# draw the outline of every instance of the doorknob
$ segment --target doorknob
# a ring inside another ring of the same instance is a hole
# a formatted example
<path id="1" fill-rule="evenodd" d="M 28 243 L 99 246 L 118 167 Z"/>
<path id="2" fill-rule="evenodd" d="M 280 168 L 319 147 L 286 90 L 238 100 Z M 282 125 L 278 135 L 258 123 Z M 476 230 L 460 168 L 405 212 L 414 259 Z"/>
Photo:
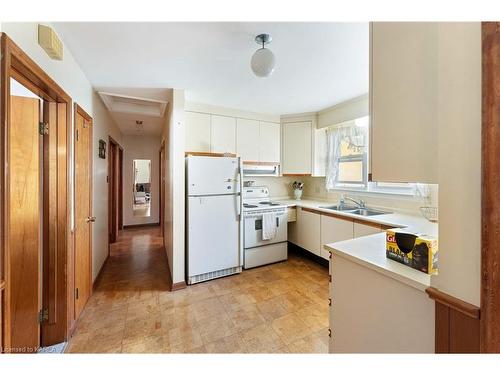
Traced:
<path id="1" fill-rule="evenodd" d="M 86 218 L 86 222 L 95 222 L 96 218 L 97 217 L 91 216 L 93 217 L 88 217 Z"/>

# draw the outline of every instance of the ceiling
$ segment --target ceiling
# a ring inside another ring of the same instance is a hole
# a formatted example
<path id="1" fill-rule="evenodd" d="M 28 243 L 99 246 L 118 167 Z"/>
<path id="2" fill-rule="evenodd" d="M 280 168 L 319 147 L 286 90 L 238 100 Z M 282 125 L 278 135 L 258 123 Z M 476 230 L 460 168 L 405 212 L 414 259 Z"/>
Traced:
<path id="1" fill-rule="evenodd" d="M 179 88 L 187 90 L 185 100 L 275 115 L 316 111 L 368 92 L 368 23 L 244 23 L 127 23 L 109 22 L 102 23 L 65 22 L 53 24 L 95 88 L 106 87 L 112 93 L 114 88 Z M 260 33 L 270 33 L 274 41 L 268 46 L 275 54 L 277 62 L 275 73 L 270 78 L 258 78 L 250 70 L 250 58 L 258 47 L 253 38 Z"/>

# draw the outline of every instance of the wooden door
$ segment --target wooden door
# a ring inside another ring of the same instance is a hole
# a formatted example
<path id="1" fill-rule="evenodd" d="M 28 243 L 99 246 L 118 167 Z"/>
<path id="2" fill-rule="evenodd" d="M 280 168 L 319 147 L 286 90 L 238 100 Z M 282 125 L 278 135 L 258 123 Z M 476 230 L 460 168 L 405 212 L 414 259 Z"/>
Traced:
<path id="1" fill-rule="evenodd" d="M 92 278 L 91 249 L 92 251 L 92 209 L 91 205 L 92 183 L 92 156 L 91 151 L 92 129 L 92 125 L 91 121 L 78 112 L 75 115 L 75 222 L 75 318 L 78 318 L 91 294 Z"/>
<path id="2" fill-rule="evenodd" d="M 11 348 L 28 352 L 36 350 L 40 343 L 40 328 L 38 315 L 41 306 L 40 289 L 40 225 L 41 221 L 40 192 L 40 137 L 39 133 L 40 101 L 34 98 L 11 96 L 11 123 L 9 129 L 9 183 L 6 202 L 8 206 L 9 219 L 8 223 L 8 241 L 10 261 L 10 322 Z"/>
<path id="3" fill-rule="evenodd" d="M 113 243 L 117 241 L 118 232 L 120 223 L 119 216 L 119 206 L 120 194 L 119 190 L 120 178 L 118 170 L 119 170 L 120 160 L 119 152 L 117 143 L 110 139 L 109 142 L 109 153 L 108 176 L 108 215 L 109 237 L 109 243 Z"/>
<path id="4" fill-rule="evenodd" d="M 160 200 L 160 218 L 161 234 L 164 239 L 164 234 L 165 212 L 165 172 L 166 174 L 165 167 L 165 143 L 162 143 L 159 156 L 160 162 Z"/>

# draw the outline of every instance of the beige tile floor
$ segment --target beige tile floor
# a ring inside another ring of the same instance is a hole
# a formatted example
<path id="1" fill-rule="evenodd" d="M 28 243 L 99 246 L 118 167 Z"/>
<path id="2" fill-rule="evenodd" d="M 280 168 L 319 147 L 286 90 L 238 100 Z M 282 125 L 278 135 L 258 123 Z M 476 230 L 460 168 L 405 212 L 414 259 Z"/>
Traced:
<path id="1" fill-rule="evenodd" d="M 67 352 L 75 353 L 328 353 L 328 272 L 327 268 L 298 255 L 290 254 L 288 261 L 245 271 L 240 274 L 198 284 L 176 292 L 168 292 L 168 279 L 165 271 L 167 264 L 158 228 L 122 230 L 118 242 L 112 245 L 111 253 L 98 286 L 83 312 L 74 334 L 69 343 Z"/>

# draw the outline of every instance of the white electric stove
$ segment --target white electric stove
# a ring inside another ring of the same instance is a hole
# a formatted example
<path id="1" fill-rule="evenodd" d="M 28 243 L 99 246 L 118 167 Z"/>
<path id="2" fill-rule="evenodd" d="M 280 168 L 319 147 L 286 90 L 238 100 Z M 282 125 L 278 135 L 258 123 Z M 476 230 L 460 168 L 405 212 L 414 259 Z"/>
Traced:
<path id="1" fill-rule="evenodd" d="M 277 262 L 282 261 L 287 259 L 287 206 L 279 202 L 271 201 L 270 196 L 269 189 L 264 186 L 243 187 L 244 248 L 244 268 L 246 269 Z M 262 215 L 269 212 L 274 213 L 276 218 L 276 234 L 273 239 L 264 240 L 262 234 Z"/>

